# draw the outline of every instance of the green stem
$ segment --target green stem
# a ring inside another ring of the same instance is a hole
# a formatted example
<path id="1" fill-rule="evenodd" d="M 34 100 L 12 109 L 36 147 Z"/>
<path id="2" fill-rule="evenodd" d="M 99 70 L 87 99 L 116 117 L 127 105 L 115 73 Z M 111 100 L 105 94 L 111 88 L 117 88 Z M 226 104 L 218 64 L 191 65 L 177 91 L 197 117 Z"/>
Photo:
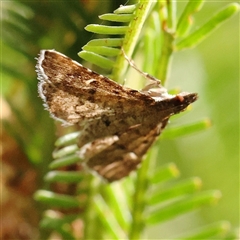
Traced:
<path id="1" fill-rule="evenodd" d="M 130 24 L 129 27 L 128 31 L 126 32 L 122 48 L 123 47 L 125 52 L 128 57 L 131 57 L 132 54 L 142 29 L 144 23 L 148 13 L 153 3 L 151 0 L 139 0 L 136 11 L 135 11 L 133 19 Z M 124 74 L 127 68 L 128 64 L 125 59 L 123 55 L 124 54 L 120 54 L 115 63 L 112 73 L 112 79 L 116 80 L 117 81 L 122 80 Z"/>
<path id="2" fill-rule="evenodd" d="M 163 41 L 161 53 L 161 56 L 159 64 L 159 68 L 157 70 L 156 74 L 157 78 L 161 80 L 162 85 L 164 85 L 166 82 L 168 76 L 168 72 L 171 60 L 171 58 L 173 51 L 173 39 L 174 41 L 173 35 L 166 30 L 163 29 L 163 37 L 162 35 Z"/>
<path id="3" fill-rule="evenodd" d="M 85 188 L 87 192 L 86 191 L 87 198 L 85 206 L 85 211 L 83 216 L 84 228 L 84 239 L 93 239 L 97 236 L 94 235 L 97 233 L 99 234 L 99 231 L 96 231 L 95 226 L 97 226 L 99 224 L 97 220 L 97 216 L 92 206 L 93 206 L 94 202 L 94 197 L 98 191 L 98 179 L 92 177 L 94 176 L 89 176 L 89 178 L 85 180 L 86 185 Z"/>
<path id="4" fill-rule="evenodd" d="M 167 4 L 167 8 L 168 16 L 167 21 L 168 29 L 171 29 L 173 31 L 175 29 L 176 21 L 176 1 L 170 0 L 168 0 L 166 4 Z"/>
<path id="5" fill-rule="evenodd" d="M 143 228 L 144 230 L 145 223 L 144 212 L 146 204 L 146 194 L 149 184 L 148 174 L 151 168 L 153 158 L 149 154 L 146 160 L 144 160 L 141 167 L 138 172 L 138 176 L 136 180 L 134 198 L 133 203 L 134 203 L 133 207 L 132 216 L 132 224 L 129 235 L 129 239 L 140 239 Z M 174 11 L 174 6 L 171 5 L 172 2 L 169 2 L 168 8 L 168 14 L 171 15 L 167 17 L 164 13 L 164 9 L 168 5 L 160 5 L 160 17 L 165 20 L 162 22 L 162 26 L 163 42 L 161 56 L 158 70 L 157 71 L 157 77 L 162 80 L 162 84 L 164 84 L 166 80 L 171 57 L 173 50 L 173 39 L 174 41 L 173 34 L 169 33 L 169 28 L 173 28 L 175 20 Z M 168 22 L 168 18 L 172 18 L 169 20 Z"/>
<path id="6" fill-rule="evenodd" d="M 173 2 L 172 1 L 168 1 L 163 3 L 161 2 L 159 5 L 159 14 L 161 21 L 161 26 L 162 30 L 161 33 L 162 43 L 160 57 L 156 71 L 156 77 L 161 80 L 162 85 L 164 85 L 166 81 L 168 75 L 168 71 L 173 50 L 173 43 L 174 39 L 173 34 L 175 27 L 175 6 Z"/>
<path id="7" fill-rule="evenodd" d="M 146 178 L 149 167 L 148 167 L 150 158 L 144 160 L 142 165 L 140 169 L 139 168 L 135 186 L 135 192 L 133 198 L 132 222 L 131 228 L 129 232 L 129 239 L 133 240 L 141 239 L 141 234 L 143 229 L 145 225 L 144 216 L 143 214 L 146 203 L 145 198 L 146 200 L 146 192 L 148 185 L 148 179 Z"/>

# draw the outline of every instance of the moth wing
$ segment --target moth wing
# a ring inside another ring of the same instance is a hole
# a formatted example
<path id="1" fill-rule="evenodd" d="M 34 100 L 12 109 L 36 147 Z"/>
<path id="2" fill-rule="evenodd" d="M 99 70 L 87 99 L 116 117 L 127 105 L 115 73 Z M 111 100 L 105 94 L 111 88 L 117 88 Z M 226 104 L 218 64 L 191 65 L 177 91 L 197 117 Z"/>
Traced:
<path id="1" fill-rule="evenodd" d="M 38 75 L 39 83 L 38 88 L 39 94 L 45 103 L 46 108 L 48 109 L 53 117 L 64 122 L 75 124 L 86 119 L 91 119 L 100 118 L 104 115 L 115 115 L 118 113 L 138 111 L 144 111 L 146 105 L 154 104 L 154 99 L 136 90 L 126 88 L 109 79 L 90 70 L 84 67 L 80 64 L 64 55 L 53 50 L 41 50 L 36 67 Z M 134 110 L 131 106 L 135 106 Z"/>
<path id="2" fill-rule="evenodd" d="M 129 175 L 131 171 L 135 170 L 141 161 L 143 156 L 154 142 L 156 138 L 161 132 L 167 123 L 168 119 L 165 119 L 165 121 L 154 126 L 151 125 L 145 126 L 140 125 L 132 127 L 127 131 L 118 137 L 119 138 L 108 145 L 101 151 L 92 155 L 84 154 L 87 162 L 87 166 L 95 171 L 104 178 L 110 182 L 117 180 Z M 101 144 L 101 139 L 96 140 L 88 146 L 88 153 L 93 153 Z"/>
<path id="3" fill-rule="evenodd" d="M 177 96 L 159 101 L 157 101 L 153 104 L 145 107 L 144 111 L 139 111 L 139 112 L 135 110 L 135 105 L 132 105 L 132 112 L 119 111 L 112 115 L 108 114 L 102 114 L 101 118 L 97 118 L 89 120 L 84 123 L 80 137 L 79 136 L 78 146 L 81 147 L 85 144 L 93 141 L 96 139 L 115 135 L 119 136 L 125 132 L 133 126 L 143 125 L 144 127 L 149 126 L 155 126 L 165 121 L 171 116 L 185 110 L 186 107 L 197 99 L 197 95 L 193 93 L 193 94 L 186 93 L 182 93 Z"/>

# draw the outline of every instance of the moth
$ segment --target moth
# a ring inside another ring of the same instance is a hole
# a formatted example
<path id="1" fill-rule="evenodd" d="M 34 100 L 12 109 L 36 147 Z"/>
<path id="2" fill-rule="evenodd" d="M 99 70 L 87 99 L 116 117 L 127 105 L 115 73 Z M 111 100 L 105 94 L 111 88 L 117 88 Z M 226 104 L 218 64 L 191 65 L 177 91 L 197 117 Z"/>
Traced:
<path id="1" fill-rule="evenodd" d="M 45 108 L 49 111 L 52 117 L 66 124 L 77 125 L 81 132 L 78 140 L 79 152 L 79 157 L 85 161 L 86 166 L 96 172 L 110 182 L 121 179 L 137 168 L 144 155 L 166 126 L 170 117 L 171 116 L 185 110 L 189 104 L 193 103 L 197 98 L 197 94 L 184 92 L 174 95 L 168 94 L 167 90 L 161 86 L 159 82 L 146 86 L 142 91 L 135 90 L 121 85 L 104 76 L 84 67 L 80 64 L 66 56 L 53 50 L 42 50 L 39 55 L 37 62 L 36 69 L 39 81 L 38 86 L 38 92 L 44 103 Z"/>

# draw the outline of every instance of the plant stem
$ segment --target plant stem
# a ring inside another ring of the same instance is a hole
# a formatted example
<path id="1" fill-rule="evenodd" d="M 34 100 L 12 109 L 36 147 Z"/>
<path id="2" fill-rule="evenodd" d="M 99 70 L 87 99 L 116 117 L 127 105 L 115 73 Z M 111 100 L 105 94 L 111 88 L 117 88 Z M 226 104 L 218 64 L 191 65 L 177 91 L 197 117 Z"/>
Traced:
<path id="1" fill-rule="evenodd" d="M 151 0 L 139 0 L 136 11 L 135 11 L 133 20 L 132 21 L 127 32 L 126 32 L 123 44 L 123 48 L 125 52 L 128 57 L 131 57 L 132 54 L 135 46 L 137 42 L 147 15 L 152 5 L 153 4 Z M 120 54 L 117 59 L 114 67 L 112 73 L 112 79 L 118 81 L 122 79 L 128 65 L 123 55 L 124 54 Z"/>
<path id="2" fill-rule="evenodd" d="M 166 4 L 167 4 L 168 17 L 167 20 L 168 29 L 174 30 L 175 29 L 176 21 L 176 1 L 170 0 L 168 0 Z"/>
<path id="3" fill-rule="evenodd" d="M 157 78 L 161 80 L 162 85 L 164 85 L 166 81 L 168 76 L 168 72 L 170 64 L 171 58 L 173 51 L 173 41 L 174 39 L 172 34 L 163 29 L 163 34 L 162 39 L 163 37 L 163 43 L 162 47 L 161 56 L 159 64 L 159 68 L 155 71 L 157 71 L 156 74 Z"/>
<path id="4" fill-rule="evenodd" d="M 149 185 L 149 172 L 151 171 L 153 163 L 152 162 L 152 154 L 150 153 L 151 154 L 147 154 L 147 156 L 142 163 L 142 167 L 138 170 L 137 177 L 135 184 L 135 192 L 133 198 L 132 220 L 132 223 L 131 228 L 129 232 L 129 239 L 134 240 L 141 239 L 141 235 L 145 226 L 145 215 L 144 213 L 146 205 L 147 192 Z"/>
<path id="5" fill-rule="evenodd" d="M 91 176 L 90 175 L 88 180 L 87 178 L 85 189 L 87 190 L 87 198 L 85 206 L 86 206 L 83 218 L 84 226 L 84 239 L 92 239 L 96 237 L 96 233 L 100 234 L 98 233 L 100 232 L 93 228 L 98 224 L 98 223 L 96 215 L 93 208 L 92 209 L 93 203 L 93 199 L 95 195 L 98 190 L 98 181 Z"/>
<path id="6" fill-rule="evenodd" d="M 162 32 L 161 30 L 162 36 L 162 42 L 160 58 L 158 67 L 156 70 L 156 77 L 161 80 L 162 85 L 164 85 L 167 79 L 168 75 L 168 71 L 172 54 L 173 52 L 173 43 L 174 39 L 173 34 L 175 30 L 175 6 L 173 2 L 172 1 L 168 1 L 165 3 L 161 3 L 159 6 L 159 15 L 161 20 L 161 24 Z"/>

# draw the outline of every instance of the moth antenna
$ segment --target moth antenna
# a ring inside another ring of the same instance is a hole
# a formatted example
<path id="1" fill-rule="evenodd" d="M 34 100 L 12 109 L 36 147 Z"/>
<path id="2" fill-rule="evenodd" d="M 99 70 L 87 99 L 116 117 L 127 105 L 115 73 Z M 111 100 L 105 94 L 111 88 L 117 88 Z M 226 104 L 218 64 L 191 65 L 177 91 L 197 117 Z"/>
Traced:
<path id="1" fill-rule="evenodd" d="M 153 84 L 158 86 L 160 84 L 160 80 L 149 74 L 142 71 L 135 65 L 134 61 L 127 56 L 123 48 L 121 46 L 121 50 L 124 56 L 124 57 L 132 68 L 133 68 L 138 72 L 145 78 L 148 80 L 156 82 Z"/>

